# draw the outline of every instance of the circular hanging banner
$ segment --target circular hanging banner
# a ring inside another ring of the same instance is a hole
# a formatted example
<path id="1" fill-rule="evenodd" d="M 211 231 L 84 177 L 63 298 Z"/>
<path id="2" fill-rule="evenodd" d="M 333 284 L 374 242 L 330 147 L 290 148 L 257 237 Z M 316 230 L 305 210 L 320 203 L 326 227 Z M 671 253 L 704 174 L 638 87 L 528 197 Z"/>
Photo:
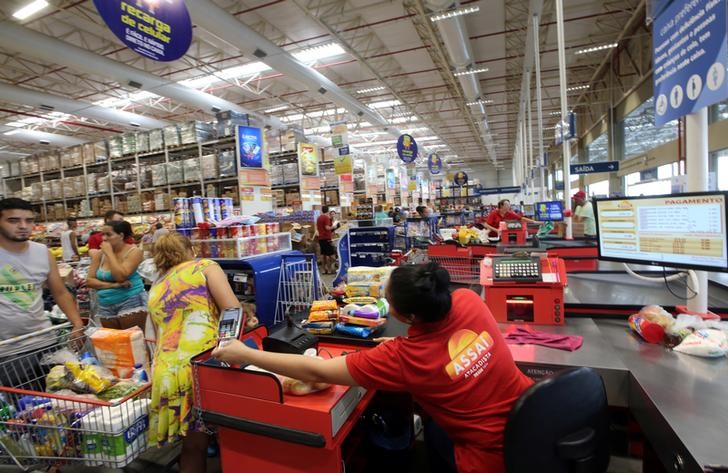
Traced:
<path id="1" fill-rule="evenodd" d="M 468 180 L 468 175 L 464 172 L 460 171 L 460 172 L 455 173 L 453 181 L 456 185 L 461 186 L 463 186 L 467 184 Z"/>
<path id="2" fill-rule="evenodd" d="M 397 152 L 401 160 L 406 163 L 410 163 L 414 162 L 418 155 L 418 149 L 417 144 L 415 140 L 411 135 L 407 134 L 403 134 L 398 138 L 397 145 Z"/>
<path id="3" fill-rule="evenodd" d="M 441 173 L 442 167 L 442 161 L 437 153 L 431 153 L 428 158 L 428 168 L 431 174 L 436 175 Z"/>
<path id="4" fill-rule="evenodd" d="M 157 61 L 173 61 L 183 56 L 189 48 L 192 38 L 192 25 L 190 17 L 183 0 L 148 1 L 94 0 L 94 5 L 102 18 L 112 32 L 127 46 L 139 54 Z"/>

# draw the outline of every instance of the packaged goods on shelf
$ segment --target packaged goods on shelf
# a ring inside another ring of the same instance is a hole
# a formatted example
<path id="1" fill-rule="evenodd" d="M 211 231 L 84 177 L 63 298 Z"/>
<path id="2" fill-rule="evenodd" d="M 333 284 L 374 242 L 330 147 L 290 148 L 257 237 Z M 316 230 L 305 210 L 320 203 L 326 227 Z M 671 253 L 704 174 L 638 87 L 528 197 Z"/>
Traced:
<path id="1" fill-rule="evenodd" d="M 62 180 L 54 180 L 49 182 L 51 188 L 49 194 L 52 199 L 59 199 L 64 198 L 64 186 Z"/>
<path id="2" fill-rule="evenodd" d="M 21 173 L 21 162 L 19 161 L 14 161 L 9 163 L 9 167 L 8 167 L 11 176 L 19 176 Z"/>
<path id="3" fill-rule="evenodd" d="M 140 196 L 136 194 L 130 194 L 127 199 L 127 211 L 130 213 L 140 213 L 142 210 L 142 204 Z"/>
<path id="4" fill-rule="evenodd" d="M 58 170 L 60 166 L 60 159 L 58 153 L 49 153 L 39 156 L 39 170 L 45 172 Z"/>
<path id="5" fill-rule="evenodd" d="M 164 142 L 167 147 L 179 146 L 180 144 L 179 129 L 178 131 L 177 125 L 170 125 L 163 128 Z"/>
<path id="6" fill-rule="evenodd" d="M 98 193 L 106 193 L 110 192 L 110 180 L 108 175 L 102 175 L 98 175 L 96 187 Z"/>
<path id="7" fill-rule="evenodd" d="M 165 210 L 170 208 L 171 197 L 167 194 L 162 192 L 157 192 L 154 196 L 154 204 L 156 210 Z"/>
<path id="8" fill-rule="evenodd" d="M 88 143 L 83 146 L 84 160 L 87 164 L 91 164 L 99 162 L 106 162 L 109 158 L 109 154 L 106 141 L 100 141 L 93 143 Z"/>
<path id="9" fill-rule="evenodd" d="M 283 169 L 283 184 L 290 184 L 299 183 L 298 163 L 288 163 L 281 166 Z"/>
<path id="10" fill-rule="evenodd" d="M 199 182 L 201 178 L 200 161 L 198 158 L 191 158 L 181 161 L 182 165 L 183 176 L 184 182 Z"/>
<path id="11" fill-rule="evenodd" d="M 125 155 L 135 154 L 137 151 L 136 133 L 132 132 L 125 133 L 121 136 L 122 144 L 122 154 Z"/>
<path id="12" fill-rule="evenodd" d="M 121 157 L 123 154 L 123 147 L 122 138 L 119 136 L 114 136 L 108 140 L 108 144 L 109 158 L 114 159 Z"/>
<path id="13" fill-rule="evenodd" d="M 183 182 L 183 174 L 182 165 L 180 161 L 168 163 L 166 169 L 167 180 L 168 184 L 177 184 Z"/>
<path id="14" fill-rule="evenodd" d="M 301 197 L 299 192 L 290 192 L 285 194 L 285 205 L 289 206 L 293 205 L 297 205 L 301 203 Z"/>
<path id="15" fill-rule="evenodd" d="M 86 175 L 86 185 L 87 193 L 90 194 L 95 194 L 97 191 L 97 174 L 95 173 L 90 173 Z"/>
<path id="16" fill-rule="evenodd" d="M 162 129 L 155 129 L 149 131 L 149 151 L 155 151 L 160 150 L 164 148 L 164 134 Z"/>
<path id="17" fill-rule="evenodd" d="M 199 143 L 213 140 L 215 137 L 215 129 L 211 124 L 200 121 L 192 121 L 180 124 L 179 125 L 179 131 L 181 144 L 186 144 Z"/>
<path id="18" fill-rule="evenodd" d="M 202 167 L 202 176 L 204 180 L 212 179 L 216 179 L 218 176 L 218 169 L 217 156 L 213 154 L 209 154 L 201 157 Z"/>
<path id="19" fill-rule="evenodd" d="M 21 173 L 25 175 L 31 174 L 39 172 L 39 162 L 37 156 L 32 156 L 24 159 L 20 161 Z"/>
<path id="20" fill-rule="evenodd" d="M 141 132 L 137 132 L 136 137 L 136 145 L 137 153 L 147 153 L 150 149 L 149 134 L 146 130 Z"/>
<path id="21" fill-rule="evenodd" d="M 234 151 L 223 151 L 218 154 L 218 169 L 220 177 L 231 177 L 236 175 L 236 157 Z"/>
<path id="22" fill-rule="evenodd" d="M 139 165 L 139 176 L 140 186 L 142 189 L 149 188 L 153 186 L 153 182 L 151 165 Z"/>
<path id="23" fill-rule="evenodd" d="M 293 130 L 289 130 L 281 135 L 281 151 L 296 151 L 298 142 L 304 142 L 304 136 L 302 132 Z"/>
<path id="24" fill-rule="evenodd" d="M 162 163 L 160 164 L 155 164 L 150 166 L 151 170 L 152 182 L 152 186 L 158 186 L 167 185 L 166 163 Z"/>
<path id="25" fill-rule="evenodd" d="M 40 182 L 35 182 L 30 185 L 31 192 L 31 199 L 32 201 L 41 200 L 43 196 L 43 184 Z"/>
<path id="26" fill-rule="evenodd" d="M 235 132 L 236 126 L 240 125 L 243 126 L 249 126 L 249 118 L 247 114 L 231 111 L 225 111 L 217 114 L 216 117 L 217 121 L 215 126 L 217 135 L 218 137 L 233 136 Z"/>
<path id="27" fill-rule="evenodd" d="M 63 205 L 62 203 L 55 203 L 52 208 L 53 212 L 53 219 L 57 220 L 61 220 L 65 218 L 66 216 L 66 210 Z"/>
<path id="28" fill-rule="evenodd" d="M 5 178 L 10 177 L 10 169 L 8 165 L 0 167 L 0 177 Z"/>
<path id="29" fill-rule="evenodd" d="M 272 166 L 270 175 L 271 179 L 271 185 L 275 186 L 277 185 L 281 185 L 284 183 L 283 172 L 283 166 Z"/>
<path id="30" fill-rule="evenodd" d="M 61 166 L 64 168 L 79 166 L 83 164 L 83 148 L 80 144 L 79 146 L 75 146 L 63 149 L 61 153 Z"/>

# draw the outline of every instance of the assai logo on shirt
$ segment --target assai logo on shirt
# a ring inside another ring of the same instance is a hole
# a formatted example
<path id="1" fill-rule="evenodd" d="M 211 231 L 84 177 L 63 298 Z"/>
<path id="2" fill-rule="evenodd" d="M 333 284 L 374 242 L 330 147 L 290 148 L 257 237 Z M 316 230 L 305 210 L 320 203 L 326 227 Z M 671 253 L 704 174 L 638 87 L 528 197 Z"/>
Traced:
<path id="1" fill-rule="evenodd" d="M 471 330 L 463 329 L 454 333 L 451 337 L 448 343 L 448 347 L 449 355 L 452 361 L 446 365 L 445 370 L 449 377 L 453 380 L 479 376 L 487 366 L 493 344 L 493 339 L 487 331 L 483 331 L 479 334 Z"/>

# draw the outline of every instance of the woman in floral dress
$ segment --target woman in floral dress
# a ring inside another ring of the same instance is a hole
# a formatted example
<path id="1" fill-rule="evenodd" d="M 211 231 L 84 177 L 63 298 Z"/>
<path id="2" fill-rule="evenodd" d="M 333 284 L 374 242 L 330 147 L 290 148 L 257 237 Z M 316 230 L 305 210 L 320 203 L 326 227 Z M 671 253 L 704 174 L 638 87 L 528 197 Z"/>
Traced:
<path id="1" fill-rule="evenodd" d="M 217 327 L 220 313 L 223 309 L 240 306 L 239 302 L 229 285 L 226 275 L 216 262 L 208 259 L 196 260 L 190 240 L 176 232 L 160 236 L 154 246 L 154 258 L 160 277 L 151 288 L 149 295 L 149 312 L 157 329 L 158 339 L 153 361 L 152 394 L 149 441 L 151 446 L 162 446 L 182 440 L 180 472 L 204 472 L 206 468 L 206 450 L 209 438 L 194 415 L 191 357 L 215 346 L 217 341 Z"/>

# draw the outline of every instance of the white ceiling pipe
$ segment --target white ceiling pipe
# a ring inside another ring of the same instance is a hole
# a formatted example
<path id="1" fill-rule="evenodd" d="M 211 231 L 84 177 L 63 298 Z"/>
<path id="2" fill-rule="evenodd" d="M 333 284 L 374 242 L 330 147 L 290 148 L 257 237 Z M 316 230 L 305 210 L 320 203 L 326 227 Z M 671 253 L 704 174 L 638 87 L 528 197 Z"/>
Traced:
<path id="1" fill-rule="evenodd" d="M 55 134 L 44 132 L 37 130 L 7 127 L 0 127 L 0 140 L 13 141 L 46 145 L 53 147 L 64 147 L 78 145 L 87 141 L 65 135 Z M 4 134 L 11 131 L 11 134 Z"/>
<path id="2" fill-rule="evenodd" d="M 199 0 L 192 2 L 188 2 L 187 7 L 195 23 L 213 35 L 233 45 L 249 57 L 255 57 L 275 70 L 284 74 L 308 87 L 312 91 L 317 91 L 351 113 L 375 125 L 381 126 L 394 135 L 399 135 L 398 130 L 391 128 L 385 118 L 351 96 L 322 74 L 311 67 L 299 61 L 289 53 L 253 30 L 225 10 L 219 7 L 209 0 Z"/>
<path id="3" fill-rule="evenodd" d="M 266 124 L 279 128 L 285 128 L 284 124 L 273 117 L 260 116 L 234 103 L 209 94 L 154 75 L 43 34 L 6 20 L 0 23 L 0 42 L 5 48 L 55 64 L 64 65 L 85 73 L 104 76 L 113 80 L 126 87 L 132 81 L 140 85 L 139 89 L 148 91 L 209 113 L 213 113 L 213 109 L 231 110 L 256 116 Z"/>
<path id="4" fill-rule="evenodd" d="M 53 107 L 53 111 L 61 112 L 76 116 L 85 117 L 142 129 L 149 129 L 162 128 L 170 123 L 168 122 L 125 111 L 103 107 L 89 103 L 73 100 L 39 91 L 0 82 L 0 100 L 22 105 L 28 105 L 36 108 L 43 107 Z"/>
<path id="5" fill-rule="evenodd" d="M 461 16 L 437 21 L 437 26 L 453 65 L 457 69 L 464 69 L 470 66 L 475 66 L 468 33 L 464 20 Z M 477 74 L 467 74 L 458 76 L 466 102 L 470 102 L 479 99 L 484 99 Z M 452 6 L 457 7 L 457 3 L 453 4 L 452 0 L 430 0 L 425 2 L 429 9 L 436 11 L 441 11 Z M 495 151 L 490 133 L 484 124 L 482 135 L 492 162 L 496 164 Z M 479 107 L 485 124 L 487 124 L 487 116 L 484 104 L 480 103 Z"/>

